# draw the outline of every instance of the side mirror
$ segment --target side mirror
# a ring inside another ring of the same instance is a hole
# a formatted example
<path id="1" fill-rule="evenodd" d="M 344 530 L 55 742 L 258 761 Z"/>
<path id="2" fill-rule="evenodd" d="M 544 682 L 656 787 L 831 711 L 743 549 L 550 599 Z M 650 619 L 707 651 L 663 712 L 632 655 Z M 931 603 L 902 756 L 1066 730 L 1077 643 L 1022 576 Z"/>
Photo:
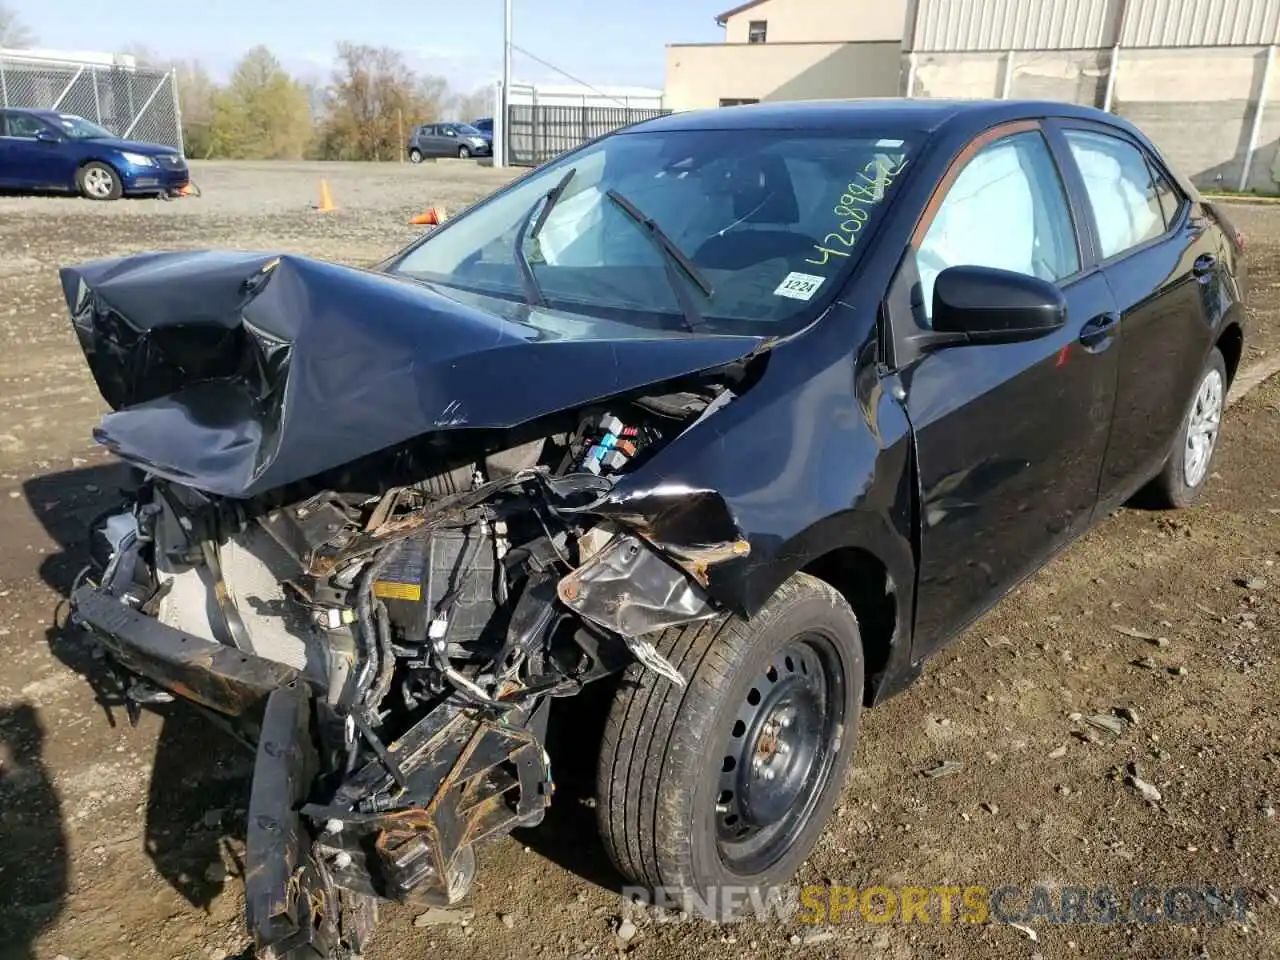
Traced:
<path id="1" fill-rule="evenodd" d="M 57 134 L 50 130 L 46 129 L 42 129 L 37 131 L 35 138 L 38 141 L 45 143 L 56 143 L 60 142 L 62 138 Z"/>
<path id="2" fill-rule="evenodd" d="M 1020 342 L 1038 339 L 1062 328 L 1066 322 L 1066 299 L 1056 285 L 1042 279 L 1010 271 L 978 266 L 954 266 L 940 272 L 935 281 L 933 293 L 932 336 L 938 346 L 965 344 L 995 344 Z"/>

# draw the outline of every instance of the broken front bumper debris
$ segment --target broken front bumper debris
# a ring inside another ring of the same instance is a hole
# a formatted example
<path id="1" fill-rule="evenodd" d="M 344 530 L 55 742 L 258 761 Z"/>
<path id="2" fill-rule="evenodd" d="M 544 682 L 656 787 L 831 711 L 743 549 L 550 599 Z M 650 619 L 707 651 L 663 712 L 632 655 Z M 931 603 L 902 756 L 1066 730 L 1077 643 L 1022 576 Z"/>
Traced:
<path id="1" fill-rule="evenodd" d="M 473 654 L 424 628 L 429 648 L 404 646 L 398 633 L 387 658 L 362 670 L 388 633 L 386 601 L 418 595 L 405 587 L 379 590 L 378 614 L 358 609 L 307 619 L 309 641 L 325 641 L 334 661 L 307 654 L 285 663 L 263 613 L 272 585 L 248 582 L 261 570 L 245 558 L 245 545 L 292 543 L 296 564 L 283 570 L 345 571 L 354 555 L 367 557 L 356 583 L 414 583 L 387 552 L 439 522 L 466 522 L 479 494 L 454 495 L 434 517 L 376 514 L 380 525 L 339 535 L 343 549 L 308 541 L 306 531 L 282 529 L 281 510 L 270 510 L 238 530 L 225 529 L 218 548 L 193 549 L 185 537 L 200 526 L 169 491 L 100 523 L 95 534 L 111 539 L 100 571 L 73 590 L 73 621 L 99 641 L 120 679 L 120 691 L 132 710 L 171 692 L 231 724 L 257 751 L 248 816 L 245 881 L 248 920 L 261 956 L 330 956 L 359 950 L 369 937 L 378 899 L 442 906 L 465 895 L 475 874 L 475 844 L 540 821 L 555 789 L 544 741 L 549 702 L 624 666 L 633 657 L 678 685 L 685 680 L 651 644 L 656 630 L 717 616 L 717 608 L 694 577 L 639 536 L 605 519 L 584 530 L 576 549 L 583 561 L 559 574 L 553 560 L 569 543 L 550 544 L 513 601 L 491 659 L 477 671 L 465 664 Z M 432 650 L 441 658 L 439 676 L 395 702 L 393 682 L 377 702 L 360 699 L 385 669 L 408 686 L 433 662 Z M 430 568 L 432 550 L 444 550 L 449 564 L 476 563 L 474 551 L 447 539 L 428 544 L 424 564 Z M 291 508 L 294 522 L 329 517 L 310 534 L 333 537 L 333 519 L 313 497 L 305 508 Z M 178 603 L 197 581 L 209 586 L 197 616 Z M 343 645 L 370 616 L 377 621 L 362 643 Z M 505 529 L 504 521 L 489 520 L 490 537 Z M 474 601 L 463 584 L 454 591 Z M 456 623 L 470 622 L 455 608 Z"/>

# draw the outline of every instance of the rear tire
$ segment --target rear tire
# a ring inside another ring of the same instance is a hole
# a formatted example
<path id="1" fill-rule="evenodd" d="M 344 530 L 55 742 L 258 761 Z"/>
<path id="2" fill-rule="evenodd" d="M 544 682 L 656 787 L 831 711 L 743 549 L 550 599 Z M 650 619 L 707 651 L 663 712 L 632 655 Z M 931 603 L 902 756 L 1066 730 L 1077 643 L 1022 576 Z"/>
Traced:
<path id="1" fill-rule="evenodd" d="M 408 157 L 411 163 L 417 164 L 421 163 L 423 159 L 423 155 L 419 149 L 414 148 L 409 151 Z"/>
<path id="2" fill-rule="evenodd" d="M 1217 448 L 1228 385 L 1225 361 L 1220 351 L 1215 347 L 1210 353 L 1204 368 L 1196 382 L 1196 387 L 1163 469 L 1152 483 L 1151 492 L 1160 505 L 1169 508 L 1187 508 L 1193 504 L 1205 486 L 1212 471 L 1212 461 Z"/>
<path id="3" fill-rule="evenodd" d="M 750 622 L 734 616 L 664 631 L 655 646 L 688 680 L 682 689 L 636 663 L 626 670 L 606 722 L 597 776 L 599 830 L 611 859 L 625 878 L 648 887 L 677 887 L 717 903 L 709 889 L 721 885 L 763 886 L 787 880 L 809 853 L 831 814 L 855 749 L 864 682 L 863 652 L 856 618 L 843 597 L 824 581 L 799 573 L 784 583 Z"/>
<path id="4" fill-rule="evenodd" d="M 103 162 L 93 161 L 81 167 L 77 173 L 77 187 L 82 196 L 95 201 L 106 201 L 118 199 L 122 195 L 123 189 L 121 178 L 113 168 Z"/>
<path id="5" fill-rule="evenodd" d="M 465 145 L 460 145 L 458 152 L 458 157 L 463 160 L 470 159 L 472 155 L 469 147 Z"/>

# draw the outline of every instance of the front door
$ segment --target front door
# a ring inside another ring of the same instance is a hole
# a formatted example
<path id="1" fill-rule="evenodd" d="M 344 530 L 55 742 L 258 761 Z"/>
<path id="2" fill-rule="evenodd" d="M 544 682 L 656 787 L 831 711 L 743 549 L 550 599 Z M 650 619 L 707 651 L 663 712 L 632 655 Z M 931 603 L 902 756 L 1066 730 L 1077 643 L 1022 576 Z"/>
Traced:
<path id="1" fill-rule="evenodd" d="M 902 373 L 905 404 L 915 435 L 922 505 L 917 617 L 913 657 L 928 653 L 972 620 L 1090 523 L 1114 404 L 1117 365 L 1115 304 L 1105 277 L 1088 262 L 1052 151 L 1037 124 L 1024 122 L 986 133 L 964 152 L 940 185 L 941 197 L 916 231 L 906 268 L 918 270 L 920 291 L 913 320 L 923 327 L 930 323 L 933 280 L 950 265 L 982 265 L 1033 275 L 1060 285 L 1068 303 L 1067 326 L 1039 340 L 1013 344 L 957 346 L 930 353 Z"/>
<path id="2" fill-rule="evenodd" d="M 1100 483 L 1100 507 L 1111 509 L 1159 471 L 1180 427 L 1212 338 L 1218 291 L 1213 275 L 1218 268 L 1216 239 L 1205 213 L 1192 203 L 1137 143 L 1108 130 L 1072 123 L 1063 129 L 1064 139 L 1079 170 L 1095 226 L 1100 258 L 1121 314 L 1118 353 L 1119 376 L 1115 416 Z"/>

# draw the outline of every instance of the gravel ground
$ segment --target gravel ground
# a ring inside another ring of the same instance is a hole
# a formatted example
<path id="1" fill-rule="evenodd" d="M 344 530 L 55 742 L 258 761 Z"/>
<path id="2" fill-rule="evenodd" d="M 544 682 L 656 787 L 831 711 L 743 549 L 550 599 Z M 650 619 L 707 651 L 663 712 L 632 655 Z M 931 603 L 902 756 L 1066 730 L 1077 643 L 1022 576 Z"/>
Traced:
<path id="1" fill-rule="evenodd" d="M 1025 930 L 1002 923 L 870 923 L 856 915 L 840 924 L 664 922 L 650 910 L 624 918 L 618 885 L 595 837 L 590 780 L 591 726 L 560 714 L 552 744 L 560 792 L 545 824 L 481 850 L 481 874 L 464 913 L 428 918 L 401 906 L 387 908 L 370 960 L 408 956 L 714 958 L 858 957 L 885 958 L 1258 958 L 1280 956 L 1280 681 L 1280 486 L 1280 381 L 1271 379 L 1230 409 L 1211 487 L 1200 506 L 1177 514 L 1125 509 L 1071 547 L 931 662 L 915 687 L 865 717 L 857 762 L 836 818 L 796 880 L 804 884 L 1111 887 L 1124 896 L 1140 885 L 1245 888 L 1250 912 L 1230 922 L 1067 926 L 1035 920 Z M 201 199 L 93 204 L 75 198 L 0 198 L 0 457 L 0 652 L 0 956 L 47 958 L 228 958 L 244 951 L 241 859 L 250 757 L 183 709 L 147 713 L 133 730 L 117 710 L 113 727 L 93 695 L 97 666 L 79 641 L 57 630 L 58 607 L 78 563 L 82 524 L 110 501 L 118 470 L 88 439 L 102 408 L 60 304 L 57 265 L 136 250 L 210 245 L 284 250 L 369 264 L 416 236 L 406 218 L 427 205 L 462 206 L 505 182 L 503 172 L 446 160 L 436 165 L 197 164 Z M 1244 364 L 1268 363 L 1280 354 L 1280 207 L 1232 206 L 1232 215 L 1249 236 L 1255 327 Z M 327 215 L 312 211 L 323 176 L 339 209 Z M 1112 735 L 1087 724 L 1086 716 L 1127 716 Z M 1131 763 L 1156 794 L 1125 781 Z M 949 777 L 923 775 L 945 760 Z"/>

